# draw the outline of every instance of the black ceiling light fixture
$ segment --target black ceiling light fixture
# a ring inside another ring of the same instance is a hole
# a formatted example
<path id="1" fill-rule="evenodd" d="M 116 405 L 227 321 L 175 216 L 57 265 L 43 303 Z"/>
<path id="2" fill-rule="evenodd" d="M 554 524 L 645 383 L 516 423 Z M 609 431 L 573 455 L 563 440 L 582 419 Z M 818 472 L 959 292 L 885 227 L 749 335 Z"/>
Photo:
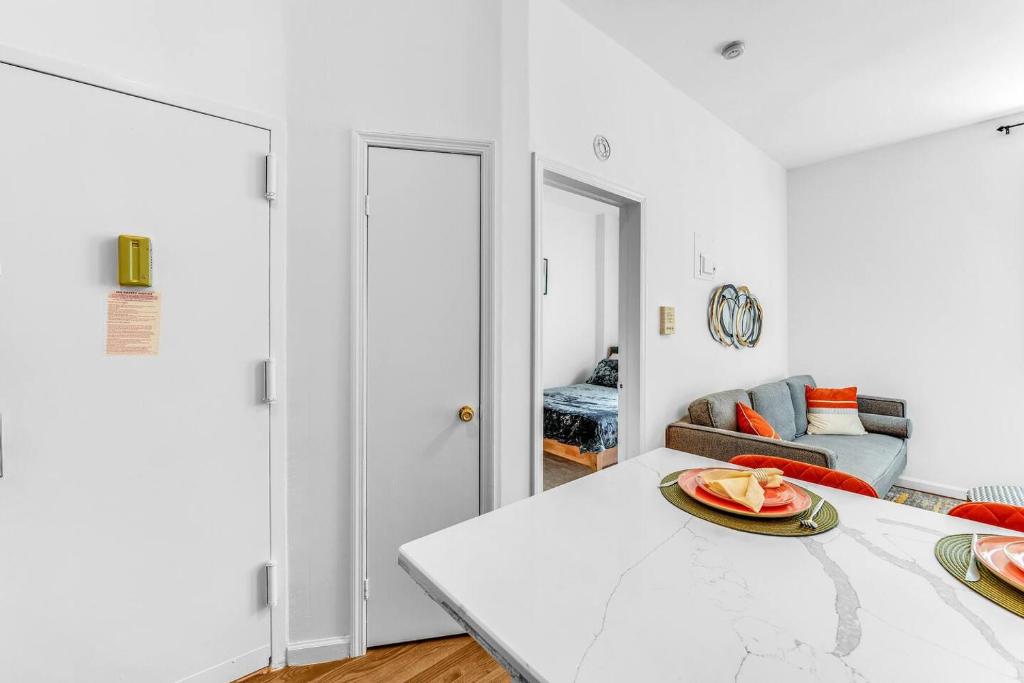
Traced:
<path id="1" fill-rule="evenodd" d="M 722 57 L 727 60 L 733 60 L 743 55 L 745 50 L 745 42 L 738 40 L 727 43 L 721 50 Z"/>

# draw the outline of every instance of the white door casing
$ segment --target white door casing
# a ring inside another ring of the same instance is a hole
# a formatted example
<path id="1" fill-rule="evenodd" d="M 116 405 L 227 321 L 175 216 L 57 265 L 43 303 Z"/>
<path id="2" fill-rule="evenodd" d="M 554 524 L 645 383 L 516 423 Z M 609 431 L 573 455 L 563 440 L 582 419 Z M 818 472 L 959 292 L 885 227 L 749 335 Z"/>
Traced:
<path id="1" fill-rule="evenodd" d="M 473 423 L 458 423 L 457 412 L 468 389 L 462 389 L 448 397 L 435 390 L 421 397 L 427 407 L 419 415 L 427 427 L 411 442 L 420 453 L 440 452 L 437 473 L 456 456 L 437 447 L 446 440 L 478 442 L 475 509 L 470 510 L 472 469 L 465 466 L 441 486 L 391 493 L 426 501 L 457 490 L 457 501 L 445 501 L 433 507 L 433 522 L 406 530 L 406 540 L 494 508 L 499 495 L 496 415 L 498 410 L 498 286 L 496 274 L 497 247 L 494 232 L 493 143 L 398 134 L 357 132 L 353 134 L 352 377 L 352 657 L 364 653 L 367 643 L 367 614 L 378 614 L 365 598 L 367 586 L 371 600 L 389 590 L 388 582 L 375 579 L 371 562 L 374 508 L 371 491 L 373 407 L 384 390 L 370 377 L 375 315 L 371 306 L 375 282 L 372 264 L 377 231 L 372 221 L 383 221 L 385 196 L 368 188 L 371 156 L 397 152 L 391 159 L 417 159 L 435 169 L 424 168 L 395 186 L 403 200 L 395 205 L 408 213 L 410 200 L 421 201 L 420 211 L 406 214 L 413 225 L 428 233 L 401 276 L 394 275 L 395 284 L 412 289 L 422 288 L 386 314 L 398 317 L 391 325 L 379 328 L 396 347 L 425 353 L 436 366 L 408 366 L 408 381 L 427 380 L 446 364 L 475 365 L 479 398 Z M 419 638 L 459 629 L 417 590 L 407 596 L 428 614 L 420 628 L 387 635 L 370 633 L 371 643 L 398 638 Z M 468 182 L 450 183 L 467 169 L 474 169 L 475 239 L 462 236 L 445 245 L 445 231 L 458 236 L 468 228 L 447 225 L 452 203 L 466 201 Z M 387 397 L 381 419 L 394 430 L 400 428 L 412 395 Z M 428 319 L 431 308 L 462 321 L 467 332 L 440 329 L 437 321 L 417 327 L 411 321 Z M 415 586 L 397 566 L 398 534 L 383 563 L 399 585 Z M 429 284 L 440 284 L 446 292 L 431 297 Z M 454 192 L 445 203 L 436 204 L 437 193 Z M 446 343 L 457 351 L 450 356 L 437 349 Z M 476 360 L 467 362 L 473 352 L 468 350 L 470 340 L 476 350 Z M 417 516 L 431 519 L 429 504 Z M 477 316 L 475 329 L 469 333 L 473 313 Z M 464 169 L 449 174 L 444 165 Z M 430 463 L 417 461 L 429 475 Z M 438 342 L 452 337 L 460 338 L 459 342 Z M 475 286 L 466 276 L 475 271 Z M 432 215 L 422 208 L 436 206 Z M 369 193 L 369 217 L 366 213 L 366 198 Z M 442 182 L 432 192 L 431 182 Z M 398 338 L 399 329 L 409 337 Z M 427 274 L 417 277 L 417 268 Z"/>
<path id="2" fill-rule="evenodd" d="M 261 361 L 270 354 L 270 213 L 263 195 L 263 158 L 270 150 L 269 130 L 4 64 L 0 66 L 0 139 L 7 161 L 0 170 L 0 251 L 4 269 L 0 281 L 0 409 L 5 419 L 5 476 L 0 481 L 0 576 L 0 669 L 16 680 L 175 680 L 199 675 L 233 676 L 269 663 L 271 627 L 263 566 L 270 558 L 270 409 L 262 403 Z M 154 239 L 154 289 L 164 296 L 161 347 L 158 357 L 104 356 L 106 297 L 116 283 L 116 236 L 121 233 L 144 234 Z"/>

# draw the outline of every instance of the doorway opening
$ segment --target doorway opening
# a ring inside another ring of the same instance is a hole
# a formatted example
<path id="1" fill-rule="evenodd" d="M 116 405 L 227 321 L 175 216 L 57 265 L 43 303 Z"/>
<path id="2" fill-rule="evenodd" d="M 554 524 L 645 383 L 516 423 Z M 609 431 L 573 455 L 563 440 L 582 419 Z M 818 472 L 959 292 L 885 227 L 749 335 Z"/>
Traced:
<path id="1" fill-rule="evenodd" d="M 533 237 L 534 249 L 532 439 L 531 490 L 537 493 L 585 476 L 642 452 L 644 336 L 643 196 L 554 162 L 534 156 Z"/>
<path id="2" fill-rule="evenodd" d="M 619 212 L 618 207 L 547 185 L 543 189 L 542 261 L 543 267 L 541 364 L 544 405 L 543 462 L 543 483 L 544 491 L 616 463 L 618 447 L 618 386 Z"/>

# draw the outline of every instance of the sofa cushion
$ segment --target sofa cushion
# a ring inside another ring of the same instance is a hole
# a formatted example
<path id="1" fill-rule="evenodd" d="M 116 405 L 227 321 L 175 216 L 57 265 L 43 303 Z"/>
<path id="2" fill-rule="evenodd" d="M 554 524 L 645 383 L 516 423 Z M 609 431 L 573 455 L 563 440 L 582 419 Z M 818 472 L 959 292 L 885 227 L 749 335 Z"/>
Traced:
<path id="1" fill-rule="evenodd" d="M 700 398 L 691 403 L 688 410 L 692 422 L 698 425 L 734 431 L 738 431 L 738 426 L 736 418 L 736 403 L 748 403 L 751 399 L 746 391 L 737 389 L 714 393 Z"/>
<path id="2" fill-rule="evenodd" d="M 884 497 L 906 466 L 906 441 L 887 435 L 870 433 L 863 435 L 806 435 L 798 437 L 795 442 L 799 444 L 824 448 L 832 451 L 835 457 L 835 469 L 843 471 L 863 479 L 872 485 L 880 497 Z"/>
<path id="3" fill-rule="evenodd" d="M 798 436 L 806 433 L 808 425 L 807 418 L 807 409 L 805 391 L 806 386 L 816 387 L 816 383 L 811 375 L 797 375 L 786 379 L 785 382 L 788 385 L 794 409 L 795 421 L 795 431 Z"/>
<path id="4" fill-rule="evenodd" d="M 794 407 L 788 386 L 785 382 L 779 381 L 758 386 L 750 389 L 751 406 L 773 426 L 783 440 L 792 440 L 796 433 Z"/>

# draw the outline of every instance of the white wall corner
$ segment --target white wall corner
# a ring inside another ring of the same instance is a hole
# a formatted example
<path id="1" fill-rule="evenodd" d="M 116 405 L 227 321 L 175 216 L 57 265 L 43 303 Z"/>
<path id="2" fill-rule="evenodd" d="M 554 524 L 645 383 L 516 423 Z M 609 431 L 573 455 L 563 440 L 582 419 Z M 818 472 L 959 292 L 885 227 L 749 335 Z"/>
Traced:
<path id="1" fill-rule="evenodd" d="M 299 666 L 340 660 L 350 658 L 350 636 L 337 637 L 302 641 L 287 644 L 287 666 Z"/>

